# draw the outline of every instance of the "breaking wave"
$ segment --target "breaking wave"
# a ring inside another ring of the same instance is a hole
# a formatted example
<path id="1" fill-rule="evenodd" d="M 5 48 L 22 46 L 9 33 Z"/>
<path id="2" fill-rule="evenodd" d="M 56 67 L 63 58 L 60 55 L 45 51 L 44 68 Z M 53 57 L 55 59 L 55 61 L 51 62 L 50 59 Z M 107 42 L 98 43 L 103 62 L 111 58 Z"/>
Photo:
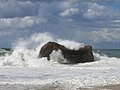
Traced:
<path id="1" fill-rule="evenodd" d="M 67 40 L 59 39 L 56 38 L 51 34 L 47 32 L 45 33 L 37 33 L 28 38 L 24 39 L 26 38 L 20 39 L 13 44 L 13 49 L 12 54 L 5 54 L 4 56 L 0 56 L 0 66 L 16 66 L 33 67 L 40 67 L 56 65 L 61 65 L 58 63 L 63 63 L 67 61 L 63 58 L 63 57 L 61 53 L 61 51 L 56 51 L 58 52 L 54 51 L 50 56 L 51 60 L 50 62 L 45 58 L 39 58 L 37 57 L 41 47 L 49 41 L 53 41 L 65 46 L 66 47 L 70 49 L 75 49 L 75 50 L 79 49 L 79 48 L 84 46 L 84 43 L 79 43 L 71 40 Z M 108 62 L 109 60 L 109 64 L 113 64 L 114 61 L 120 61 L 120 59 L 119 58 L 111 57 L 111 58 L 104 55 L 105 56 L 101 56 L 99 53 L 95 53 L 94 51 L 94 57 L 97 62 L 88 63 L 82 64 L 77 64 L 81 66 L 82 65 L 94 65 L 98 63 L 99 63 L 99 66 L 101 61 L 102 65 L 106 63 L 106 61 Z"/>
<path id="2" fill-rule="evenodd" d="M 99 51 L 93 51 L 94 56 L 95 60 L 94 62 L 86 63 L 81 63 L 72 65 L 62 64 L 60 63 L 66 63 L 67 61 L 63 57 L 60 50 L 56 51 L 53 51 L 50 56 L 50 61 L 47 60 L 47 58 L 38 58 L 39 50 L 40 52 L 41 47 L 49 41 L 53 41 L 63 45 L 68 48 L 73 49 L 79 49 L 79 48 L 84 46 L 84 44 L 69 40 L 58 39 L 53 36 L 52 34 L 48 33 L 37 33 L 31 36 L 32 37 L 20 39 L 13 44 L 13 50 L 10 50 L 0 49 L 0 53 L 4 54 L 5 55 L 0 55 L 0 65 L 1 69 L 0 70 L 0 74 L 1 78 L 0 79 L 0 83 L 1 85 L 5 84 L 6 87 L 8 84 L 17 86 L 15 85 L 38 85 L 39 83 L 39 86 L 44 87 L 44 85 L 49 85 L 58 86 L 58 88 L 64 88 L 64 90 L 76 90 L 79 88 L 89 86 L 107 85 L 114 84 L 120 84 L 120 77 L 119 79 L 120 73 L 120 69 L 119 71 L 120 65 L 120 58 L 114 57 L 110 57 L 104 54 L 99 53 Z"/>

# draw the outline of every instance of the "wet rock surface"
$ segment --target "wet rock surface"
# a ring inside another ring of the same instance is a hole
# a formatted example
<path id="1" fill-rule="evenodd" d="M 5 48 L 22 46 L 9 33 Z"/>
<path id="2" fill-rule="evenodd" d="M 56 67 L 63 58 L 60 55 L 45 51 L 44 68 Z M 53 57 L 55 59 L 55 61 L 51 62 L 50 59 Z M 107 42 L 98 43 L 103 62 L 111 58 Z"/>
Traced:
<path id="1" fill-rule="evenodd" d="M 81 63 L 90 62 L 94 61 L 94 57 L 92 51 L 92 46 L 88 45 L 86 45 L 82 48 L 77 49 L 79 50 L 74 50 L 73 48 L 73 50 L 66 48 L 66 47 L 55 42 L 49 42 L 43 46 L 42 47 L 39 53 L 39 56 L 37 57 L 42 58 L 43 57 L 47 57 L 48 60 L 50 60 L 50 55 L 54 49 L 55 51 L 60 50 L 61 50 L 63 57 L 71 63 Z"/>

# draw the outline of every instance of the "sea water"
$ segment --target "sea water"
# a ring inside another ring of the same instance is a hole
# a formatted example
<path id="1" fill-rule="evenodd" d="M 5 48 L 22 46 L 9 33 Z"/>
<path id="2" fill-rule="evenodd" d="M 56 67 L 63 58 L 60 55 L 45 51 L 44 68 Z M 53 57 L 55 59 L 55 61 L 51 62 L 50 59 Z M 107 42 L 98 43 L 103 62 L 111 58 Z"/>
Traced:
<path id="1" fill-rule="evenodd" d="M 82 87 L 97 86 L 115 84 L 120 84 L 120 56 L 120 50 L 118 49 L 93 49 L 93 52 L 95 60 L 94 62 L 84 63 L 69 65 L 60 64 L 60 62 L 66 62 L 66 59 L 64 59 L 61 53 L 61 51 L 53 51 L 51 55 L 50 56 L 50 61 L 47 60 L 47 58 L 38 58 L 38 55 L 41 47 L 49 41 L 53 41 L 65 46 L 65 47 L 76 50 L 85 45 L 84 43 L 81 43 L 70 40 L 59 39 L 54 37 L 54 36 L 49 33 L 37 33 L 28 38 L 19 39 L 19 40 L 14 43 L 13 42 L 13 47 L 10 49 L 0 49 L 0 85 L 16 85 L 14 86 L 20 85 L 27 86 L 28 84 L 29 88 L 32 85 L 38 85 L 37 89 L 39 89 L 42 87 L 47 87 L 51 86 L 55 89 L 52 90 L 78 90 Z M 17 90 L 21 90 L 20 87 L 16 87 L 20 89 Z M 9 88 L 8 90 L 13 90 Z"/>

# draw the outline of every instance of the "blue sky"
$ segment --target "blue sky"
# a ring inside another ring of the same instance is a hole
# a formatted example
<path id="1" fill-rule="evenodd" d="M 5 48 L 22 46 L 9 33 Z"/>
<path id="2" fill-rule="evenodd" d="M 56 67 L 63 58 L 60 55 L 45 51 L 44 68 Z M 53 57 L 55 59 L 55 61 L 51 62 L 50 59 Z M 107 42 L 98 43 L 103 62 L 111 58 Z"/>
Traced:
<path id="1" fill-rule="evenodd" d="M 0 47 L 11 47 L 12 43 L 14 43 L 17 39 L 21 38 L 25 38 L 30 36 L 36 33 L 48 32 L 54 35 L 55 37 L 65 39 L 74 40 L 78 42 L 87 43 L 85 44 L 90 44 L 95 48 L 119 48 L 120 50 L 120 1 L 118 0 L 1 0 L 0 3 Z"/>

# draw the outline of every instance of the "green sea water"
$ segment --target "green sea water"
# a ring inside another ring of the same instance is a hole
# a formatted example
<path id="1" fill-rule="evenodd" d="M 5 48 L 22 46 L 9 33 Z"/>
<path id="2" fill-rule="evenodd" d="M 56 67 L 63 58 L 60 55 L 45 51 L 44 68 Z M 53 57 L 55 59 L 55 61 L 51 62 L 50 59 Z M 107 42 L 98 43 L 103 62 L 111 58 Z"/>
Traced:
<path id="1" fill-rule="evenodd" d="M 106 55 L 108 57 L 113 57 L 120 58 L 120 49 L 95 49 L 93 50 L 95 53 L 99 53 L 101 56 Z"/>
<path id="2" fill-rule="evenodd" d="M 12 54 L 13 50 L 9 48 L 1 48 L 0 51 L 0 56 L 3 56 Z"/>

